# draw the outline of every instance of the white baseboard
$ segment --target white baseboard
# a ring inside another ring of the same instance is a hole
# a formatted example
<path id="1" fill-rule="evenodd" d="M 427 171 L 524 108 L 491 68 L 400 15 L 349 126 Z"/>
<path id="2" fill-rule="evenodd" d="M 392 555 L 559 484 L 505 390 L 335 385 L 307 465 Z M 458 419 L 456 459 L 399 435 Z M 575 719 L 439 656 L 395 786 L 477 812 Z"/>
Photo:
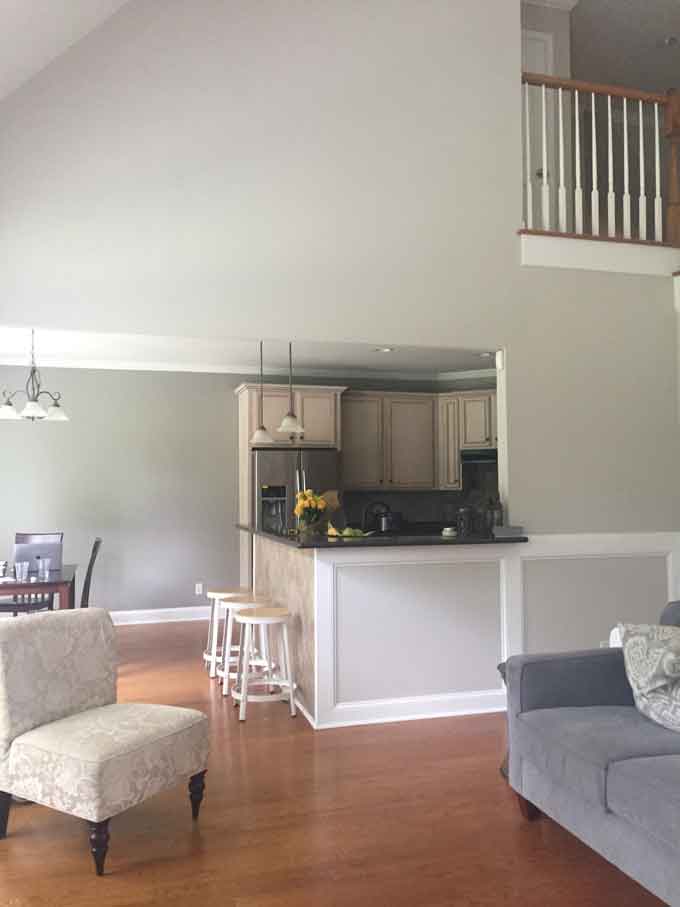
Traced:
<path id="1" fill-rule="evenodd" d="M 194 606 L 158 609 L 109 611 L 115 626 L 125 625 L 146 624 L 187 621 L 208 621 L 210 617 L 210 605 L 204 606 Z"/>

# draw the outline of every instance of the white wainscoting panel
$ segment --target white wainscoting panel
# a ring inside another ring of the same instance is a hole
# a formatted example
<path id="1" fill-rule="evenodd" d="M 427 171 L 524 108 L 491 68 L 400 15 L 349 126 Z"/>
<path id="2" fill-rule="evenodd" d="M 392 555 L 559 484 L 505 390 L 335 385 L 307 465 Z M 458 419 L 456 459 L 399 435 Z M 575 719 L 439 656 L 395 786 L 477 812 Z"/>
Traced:
<path id="1" fill-rule="evenodd" d="M 548 648 L 597 647 L 617 620 L 641 621 L 656 620 L 665 602 L 680 597 L 680 533 L 537 535 L 527 543 L 471 546 L 318 550 L 315 557 L 317 711 L 312 720 L 317 728 L 493 711 L 505 708 L 505 693 L 489 666 L 499 652 L 499 660 L 545 644 Z M 458 658 L 457 671 L 442 668 L 439 641 L 443 632 L 453 658 Z M 442 590 L 442 577 L 447 578 L 451 602 L 450 625 L 443 621 L 446 592 Z M 431 669 L 422 647 L 430 631 Z M 398 636 L 400 627 L 406 641 L 417 640 L 417 647 L 409 646 Z M 461 649 L 472 640 L 471 650 L 461 657 Z M 472 662 L 481 657 L 480 674 Z M 460 639 L 456 639 L 455 626 L 460 626 Z"/>

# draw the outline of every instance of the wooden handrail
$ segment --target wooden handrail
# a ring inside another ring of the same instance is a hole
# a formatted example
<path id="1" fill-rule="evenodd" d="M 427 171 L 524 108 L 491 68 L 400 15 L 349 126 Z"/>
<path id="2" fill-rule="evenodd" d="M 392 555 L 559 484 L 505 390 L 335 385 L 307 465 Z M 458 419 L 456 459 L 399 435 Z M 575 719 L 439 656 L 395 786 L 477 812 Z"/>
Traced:
<path id="1" fill-rule="evenodd" d="M 600 84 L 586 81 L 568 79 L 542 74 L 522 72 L 522 82 L 537 87 L 545 86 L 549 88 L 562 88 L 592 94 L 624 98 L 631 100 L 655 103 L 665 106 L 668 102 L 668 95 L 627 88 L 621 86 Z"/>

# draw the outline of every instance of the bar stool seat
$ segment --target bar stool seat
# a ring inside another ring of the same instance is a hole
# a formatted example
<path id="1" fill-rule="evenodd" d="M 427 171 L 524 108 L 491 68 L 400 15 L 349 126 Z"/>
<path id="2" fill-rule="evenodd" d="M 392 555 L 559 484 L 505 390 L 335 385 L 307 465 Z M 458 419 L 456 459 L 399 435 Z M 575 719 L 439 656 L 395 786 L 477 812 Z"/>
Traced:
<path id="1" fill-rule="evenodd" d="M 288 628 L 290 613 L 286 608 L 267 606 L 234 610 L 233 615 L 234 622 L 242 626 L 236 672 L 236 687 L 231 691 L 236 705 L 239 704 L 239 720 L 244 721 L 246 717 L 247 704 L 249 700 L 256 702 L 288 701 L 292 718 L 296 715 L 295 696 L 295 685 L 289 647 Z M 266 655 L 266 664 L 259 674 L 251 669 L 258 666 L 253 664 L 253 632 L 259 627 L 263 639 L 267 639 L 266 652 L 270 649 L 268 633 L 273 627 L 278 627 L 280 631 L 278 641 L 278 660 L 276 664 Z M 249 689 L 252 685 L 265 687 L 265 692 L 261 694 L 252 694 Z M 271 686 L 279 687 L 279 693 L 271 692 Z M 230 640 L 226 640 L 225 645 L 230 645 Z M 228 684 L 227 677 L 224 685 Z"/>

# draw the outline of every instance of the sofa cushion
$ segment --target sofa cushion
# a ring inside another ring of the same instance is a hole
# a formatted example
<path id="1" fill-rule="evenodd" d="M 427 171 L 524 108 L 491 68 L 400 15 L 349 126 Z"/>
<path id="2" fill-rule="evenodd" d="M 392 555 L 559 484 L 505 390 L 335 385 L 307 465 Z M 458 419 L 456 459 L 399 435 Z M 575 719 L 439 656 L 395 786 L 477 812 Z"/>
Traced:
<path id="1" fill-rule="evenodd" d="M 607 805 L 612 812 L 634 824 L 654 838 L 665 842 L 676 850 L 680 845 L 680 756 L 665 756 L 631 759 L 610 765 L 607 789 Z"/>
<path id="2" fill-rule="evenodd" d="M 593 804 L 606 805 L 607 771 L 611 763 L 632 758 L 672 754 L 680 756 L 680 736 L 648 720 L 632 706 L 594 706 L 588 707 L 546 709 L 521 713 L 517 719 L 517 736 L 513 743 L 517 745 L 518 754 L 530 761 L 556 783 L 565 786 Z"/>
<path id="3" fill-rule="evenodd" d="M 8 791 L 18 796 L 91 821 L 103 821 L 205 769 L 208 755 L 208 723 L 205 714 L 195 710 L 162 705 L 127 703 L 108 705 L 79 713 L 36 728 L 15 739 L 11 745 L 8 763 Z"/>

